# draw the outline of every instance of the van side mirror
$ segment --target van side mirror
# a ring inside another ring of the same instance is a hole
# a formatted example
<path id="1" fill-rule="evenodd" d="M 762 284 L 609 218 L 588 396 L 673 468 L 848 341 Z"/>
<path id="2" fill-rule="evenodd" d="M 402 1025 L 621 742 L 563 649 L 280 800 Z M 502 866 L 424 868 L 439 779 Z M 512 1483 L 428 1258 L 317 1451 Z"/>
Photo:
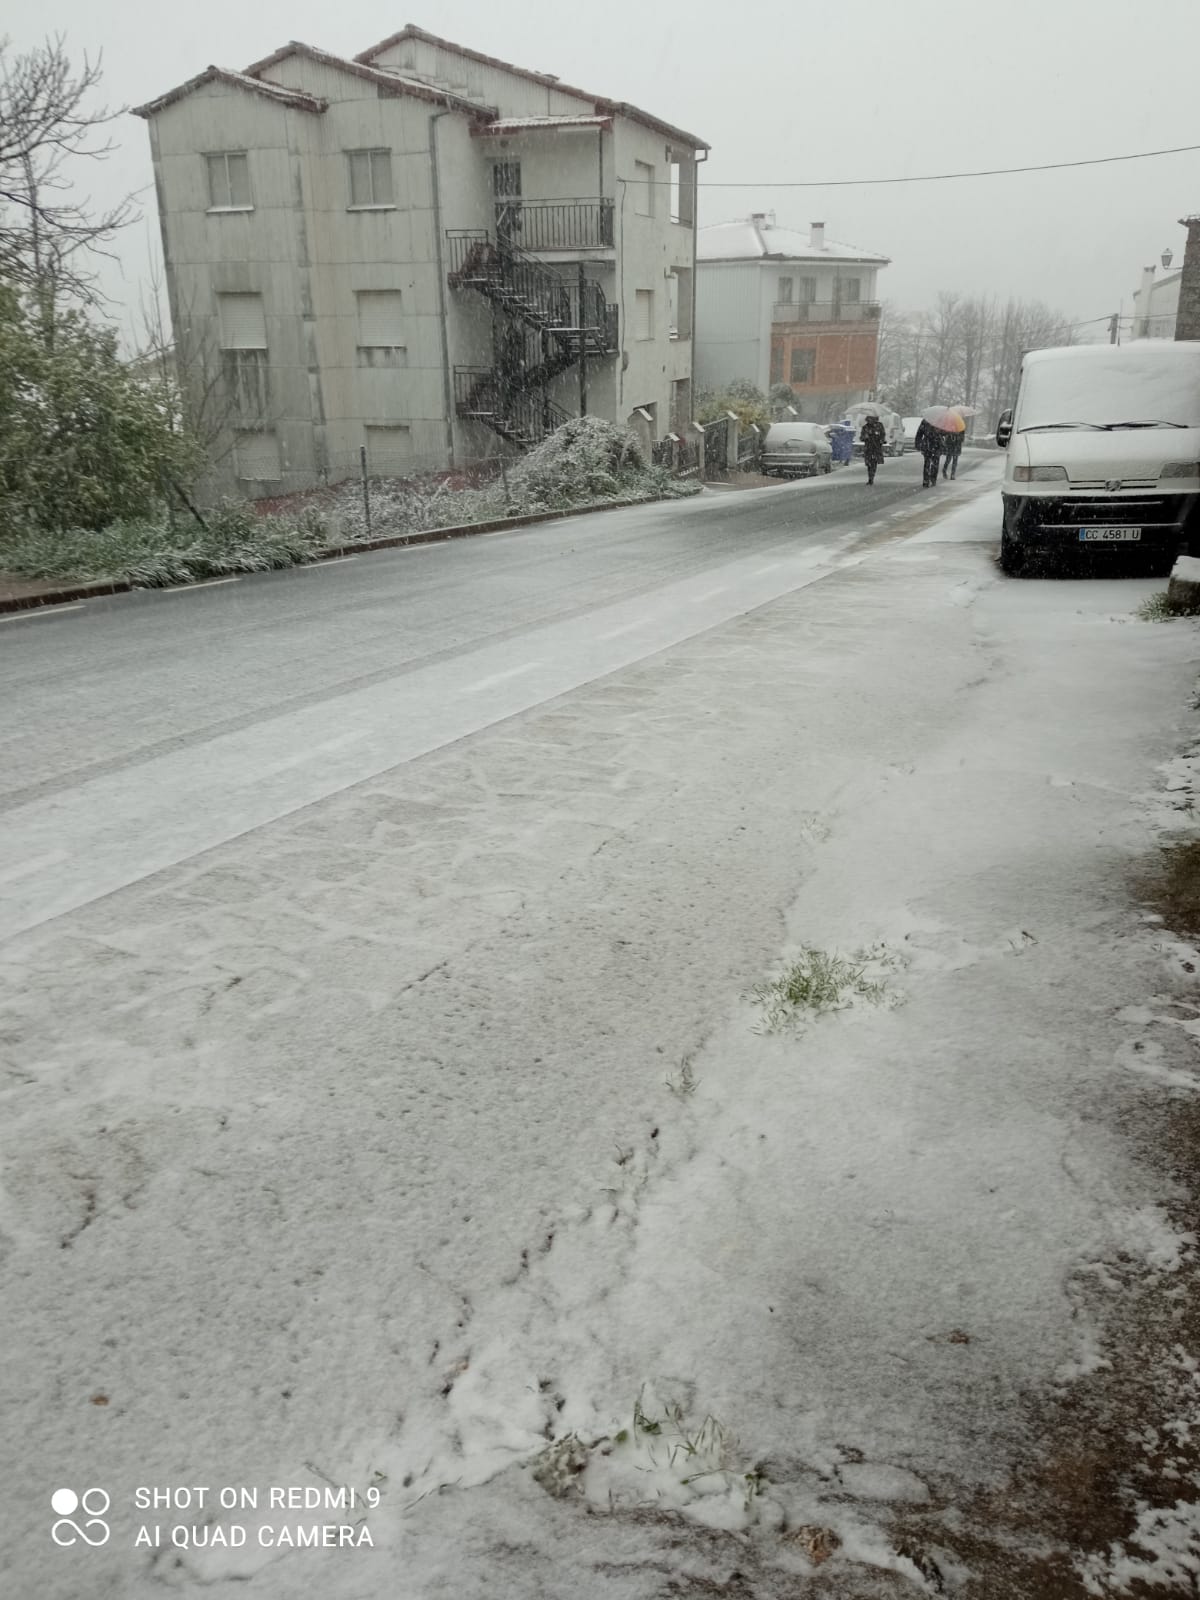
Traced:
<path id="1" fill-rule="evenodd" d="M 1013 413 L 1010 409 L 1002 412 L 997 423 L 996 434 L 997 448 L 1006 449 L 1011 439 L 1013 428 Z"/>

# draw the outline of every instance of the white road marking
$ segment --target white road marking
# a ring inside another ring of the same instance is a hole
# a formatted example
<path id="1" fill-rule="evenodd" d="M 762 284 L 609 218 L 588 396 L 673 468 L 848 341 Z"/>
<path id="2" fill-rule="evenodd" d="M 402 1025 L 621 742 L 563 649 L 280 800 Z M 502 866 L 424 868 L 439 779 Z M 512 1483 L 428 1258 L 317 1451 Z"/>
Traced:
<path id="1" fill-rule="evenodd" d="M 2 617 L 0 621 L 7 622 L 26 620 L 34 620 L 50 616 L 57 616 L 69 611 L 75 611 L 86 608 L 84 601 L 67 605 L 57 605 L 33 607 Z"/>
<path id="2" fill-rule="evenodd" d="M 643 625 L 645 619 L 638 619 L 598 635 L 599 640 L 608 640 L 632 631 Z"/>
<path id="3" fill-rule="evenodd" d="M 754 575 L 763 574 L 777 569 L 782 563 L 778 561 L 755 568 Z"/>
<path id="4" fill-rule="evenodd" d="M 696 596 L 691 597 L 691 603 L 695 604 L 699 604 L 727 592 L 728 586 L 723 585 Z"/>
<path id="5" fill-rule="evenodd" d="M 181 593 L 203 588 L 239 582 L 241 576 L 229 576 L 223 578 L 196 583 L 174 586 L 163 592 L 172 593 Z"/>
<path id="6" fill-rule="evenodd" d="M 492 685 L 512 678 L 532 670 L 542 663 L 535 661 L 531 661 L 503 672 L 493 674 L 465 687 L 463 692 L 468 693 L 477 692 Z"/>
<path id="7" fill-rule="evenodd" d="M 359 558 L 355 555 L 339 557 L 303 565 L 299 570 L 306 571 L 317 571 L 335 565 L 353 561 Z"/>

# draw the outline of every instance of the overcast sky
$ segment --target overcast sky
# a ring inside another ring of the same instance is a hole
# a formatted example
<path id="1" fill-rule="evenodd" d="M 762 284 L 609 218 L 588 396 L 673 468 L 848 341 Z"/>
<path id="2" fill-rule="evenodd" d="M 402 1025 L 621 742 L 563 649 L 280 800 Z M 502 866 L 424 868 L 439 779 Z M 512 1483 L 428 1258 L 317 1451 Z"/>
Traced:
<path id="1" fill-rule="evenodd" d="M 212 63 L 240 68 L 292 37 L 350 56 L 407 23 L 607 96 L 628 100 L 702 137 L 713 149 L 702 175 L 701 223 L 771 209 L 786 226 L 825 220 L 828 237 L 861 245 L 893 258 L 880 280 L 882 296 L 906 308 L 928 305 L 940 288 L 1040 298 L 1082 319 L 1129 309 L 1141 269 L 1169 246 L 1182 258 L 1181 216 L 1200 209 L 1200 152 L 1073 171 L 891 187 L 786 188 L 788 182 L 888 176 L 1075 160 L 1200 142 L 1195 106 L 1200 40 L 1200 0 L 1161 0 L 1142 9 L 1125 0 L 941 0 L 786 0 L 779 4 L 707 0 L 653 5 L 634 0 L 440 0 L 436 7 L 363 0 L 206 0 L 185 8 L 151 0 L 47 0 L 47 5 L 10 11 L 10 37 L 17 48 L 36 43 L 46 30 L 63 32 L 73 53 L 103 51 L 109 101 L 131 105 L 157 95 Z M 114 299 L 134 302 L 156 231 L 146 126 L 131 116 L 117 123 L 118 149 L 102 169 L 87 169 L 98 195 L 139 188 L 147 218 L 121 244 L 122 266 L 104 277 Z"/>

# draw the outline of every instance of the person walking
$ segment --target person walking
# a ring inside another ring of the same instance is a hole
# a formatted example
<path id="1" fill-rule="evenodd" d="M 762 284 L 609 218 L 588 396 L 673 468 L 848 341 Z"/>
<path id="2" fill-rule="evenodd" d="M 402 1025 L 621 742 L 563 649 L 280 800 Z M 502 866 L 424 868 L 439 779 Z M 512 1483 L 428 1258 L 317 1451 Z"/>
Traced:
<path id="1" fill-rule="evenodd" d="M 877 469 L 884 459 L 884 450 L 886 443 L 886 431 L 881 419 L 877 415 L 869 414 L 864 420 L 861 430 L 861 438 L 863 446 L 863 457 L 867 470 L 867 484 L 874 484 Z"/>
<path id="2" fill-rule="evenodd" d="M 945 435 L 945 451 L 943 459 L 942 472 L 943 480 L 948 477 L 952 480 L 956 478 L 957 465 L 961 454 L 964 437 L 964 433 L 953 433 Z"/>
<path id="3" fill-rule="evenodd" d="M 922 455 L 924 464 L 922 487 L 936 486 L 938 480 L 939 461 L 944 445 L 945 435 L 926 420 L 922 420 L 915 437 L 915 446 Z"/>

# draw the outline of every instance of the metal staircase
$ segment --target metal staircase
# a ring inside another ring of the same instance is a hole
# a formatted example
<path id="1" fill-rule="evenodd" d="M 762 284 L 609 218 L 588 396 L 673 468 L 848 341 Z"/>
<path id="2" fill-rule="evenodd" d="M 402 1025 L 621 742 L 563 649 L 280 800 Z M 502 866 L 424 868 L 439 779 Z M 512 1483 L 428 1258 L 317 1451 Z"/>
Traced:
<path id="1" fill-rule="evenodd" d="M 454 289 L 472 289 L 485 297 L 505 321 L 506 331 L 524 330 L 516 341 L 519 353 L 492 368 L 455 368 L 455 402 L 458 416 L 484 422 L 507 440 L 524 448 L 538 442 L 570 416 L 547 399 L 547 384 L 578 362 L 611 357 L 618 349 L 617 308 L 609 306 L 600 285 L 581 276 L 574 280 L 531 257 L 509 240 L 494 241 L 485 230 L 453 230 L 448 233 L 448 284 Z M 539 335 L 538 359 L 530 359 L 527 332 Z M 497 343 L 512 349 L 514 343 L 499 329 Z"/>

